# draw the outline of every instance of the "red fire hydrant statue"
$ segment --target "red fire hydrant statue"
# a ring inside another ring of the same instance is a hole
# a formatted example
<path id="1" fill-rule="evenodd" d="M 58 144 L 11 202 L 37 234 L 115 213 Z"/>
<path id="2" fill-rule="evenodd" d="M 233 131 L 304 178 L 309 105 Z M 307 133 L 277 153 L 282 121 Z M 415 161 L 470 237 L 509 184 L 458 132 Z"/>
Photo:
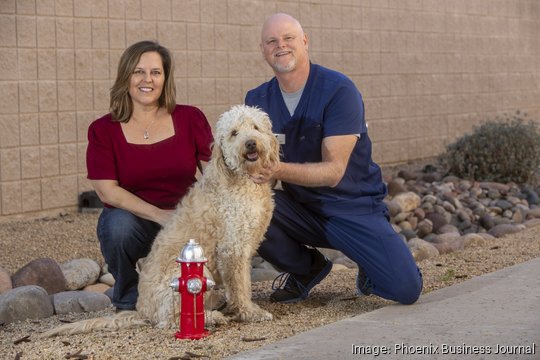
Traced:
<path id="1" fill-rule="evenodd" d="M 204 328 L 205 319 L 204 308 L 204 293 L 216 284 L 210 279 L 205 278 L 203 274 L 204 264 L 208 261 L 204 256 L 203 249 L 194 239 L 190 239 L 176 260 L 176 262 L 181 264 L 181 277 L 171 279 L 170 287 L 175 291 L 179 291 L 181 300 L 180 311 L 180 330 L 175 333 L 175 339 L 200 339 L 209 335 L 209 331 Z"/>

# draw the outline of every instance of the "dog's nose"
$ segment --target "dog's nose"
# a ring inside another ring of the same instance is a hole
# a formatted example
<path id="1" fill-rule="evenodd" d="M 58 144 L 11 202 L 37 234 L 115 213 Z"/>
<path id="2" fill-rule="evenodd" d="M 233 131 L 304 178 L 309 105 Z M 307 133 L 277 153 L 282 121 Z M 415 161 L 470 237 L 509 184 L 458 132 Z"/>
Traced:
<path id="1" fill-rule="evenodd" d="M 249 151 L 255 151 L 256 149 L 256 145 L 257 145 L 255 140 L 247 140 L 245 144 L 246 149 Z"/>

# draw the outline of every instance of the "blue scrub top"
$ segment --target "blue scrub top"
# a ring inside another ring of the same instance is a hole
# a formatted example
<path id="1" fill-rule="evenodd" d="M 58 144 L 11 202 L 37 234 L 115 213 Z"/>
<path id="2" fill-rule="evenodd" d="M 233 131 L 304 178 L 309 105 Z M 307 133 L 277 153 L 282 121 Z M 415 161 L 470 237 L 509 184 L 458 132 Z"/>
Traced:
<path id="1" fill-rule="evenodd" d="M 366 214 L 381 210 L 387 187 L 383 184 L 380 167 L 371 160 L 371 145 L 364 118 L 364 107 L 361 95 L 352 81 L 344 75 L 316 64 L 311 64 L 309 76 L 298 105 L 292 117 L 285 104 L 276 77 L 247 93 L 245 100 L 246 105 L 257 106 L 268 113 L 273 125 L 273 132 L 286 140 L 281 145 L 282 161 L 294 163 L 310 163 L 322 161 L 321 150 L 322 139 L 327 136 L 361 134 L 352 153 L 343 178 L 336 187 L 306 187 L 283 182 L 282 187 L 301 203 L 324 216 Z"/>

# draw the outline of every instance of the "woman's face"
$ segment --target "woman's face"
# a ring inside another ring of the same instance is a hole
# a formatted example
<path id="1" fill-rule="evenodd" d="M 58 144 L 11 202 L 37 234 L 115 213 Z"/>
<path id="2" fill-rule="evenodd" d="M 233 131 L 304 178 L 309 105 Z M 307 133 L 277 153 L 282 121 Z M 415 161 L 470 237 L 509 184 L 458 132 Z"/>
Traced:
<path id="1" fill-rule="evenodd" d="M 144 106 L 159 106 L 159 99 L 162 93 L 165 80 L 162 58 L 158 52 L 151 51 L 142 54 L 131 76 L 129 89 L 129 93 L 134 104 L 138 104 Z"/>

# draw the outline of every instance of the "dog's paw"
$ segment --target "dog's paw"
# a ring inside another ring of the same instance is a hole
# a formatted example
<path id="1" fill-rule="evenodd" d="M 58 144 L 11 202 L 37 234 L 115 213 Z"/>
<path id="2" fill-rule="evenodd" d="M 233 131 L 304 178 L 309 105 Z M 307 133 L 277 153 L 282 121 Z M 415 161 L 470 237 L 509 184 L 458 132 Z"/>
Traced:
<path id="1" fill-rule="evenodd" d="M 228 320 L 226 316 L 222 313 L 218 311 L 214 310 L 215 311 L 206 311 L 205 314 L 205 325 L 208 326 L 223 325 L 228 323 Z"/>
<path id="2" fill-rule="evenodd" d="M 226 307 L 227 303 L 224 294 L 219 293 L 215 291 L 209 291 L 205 293 L 204 301 L 205 311 L 223 310 Z"/>
<path id="3" fill-rule="evenodd" d="M 236 314 L 234 318 L 236 321 L 247 322 L 257 322 L 268 321 L 273 319 L 273 315 L 269 312 L 260 308 L 256 306 L 248 310 L 244 311 L 240 311 Z"/>
<path id="4" fill-rule="evenodd" d="M 155 324 L 155 326 L 156 328 L 161 329 L 173 329 L 178 328 L 178 326 L 176 322 L 165 321 L 161 321 Z"/>

